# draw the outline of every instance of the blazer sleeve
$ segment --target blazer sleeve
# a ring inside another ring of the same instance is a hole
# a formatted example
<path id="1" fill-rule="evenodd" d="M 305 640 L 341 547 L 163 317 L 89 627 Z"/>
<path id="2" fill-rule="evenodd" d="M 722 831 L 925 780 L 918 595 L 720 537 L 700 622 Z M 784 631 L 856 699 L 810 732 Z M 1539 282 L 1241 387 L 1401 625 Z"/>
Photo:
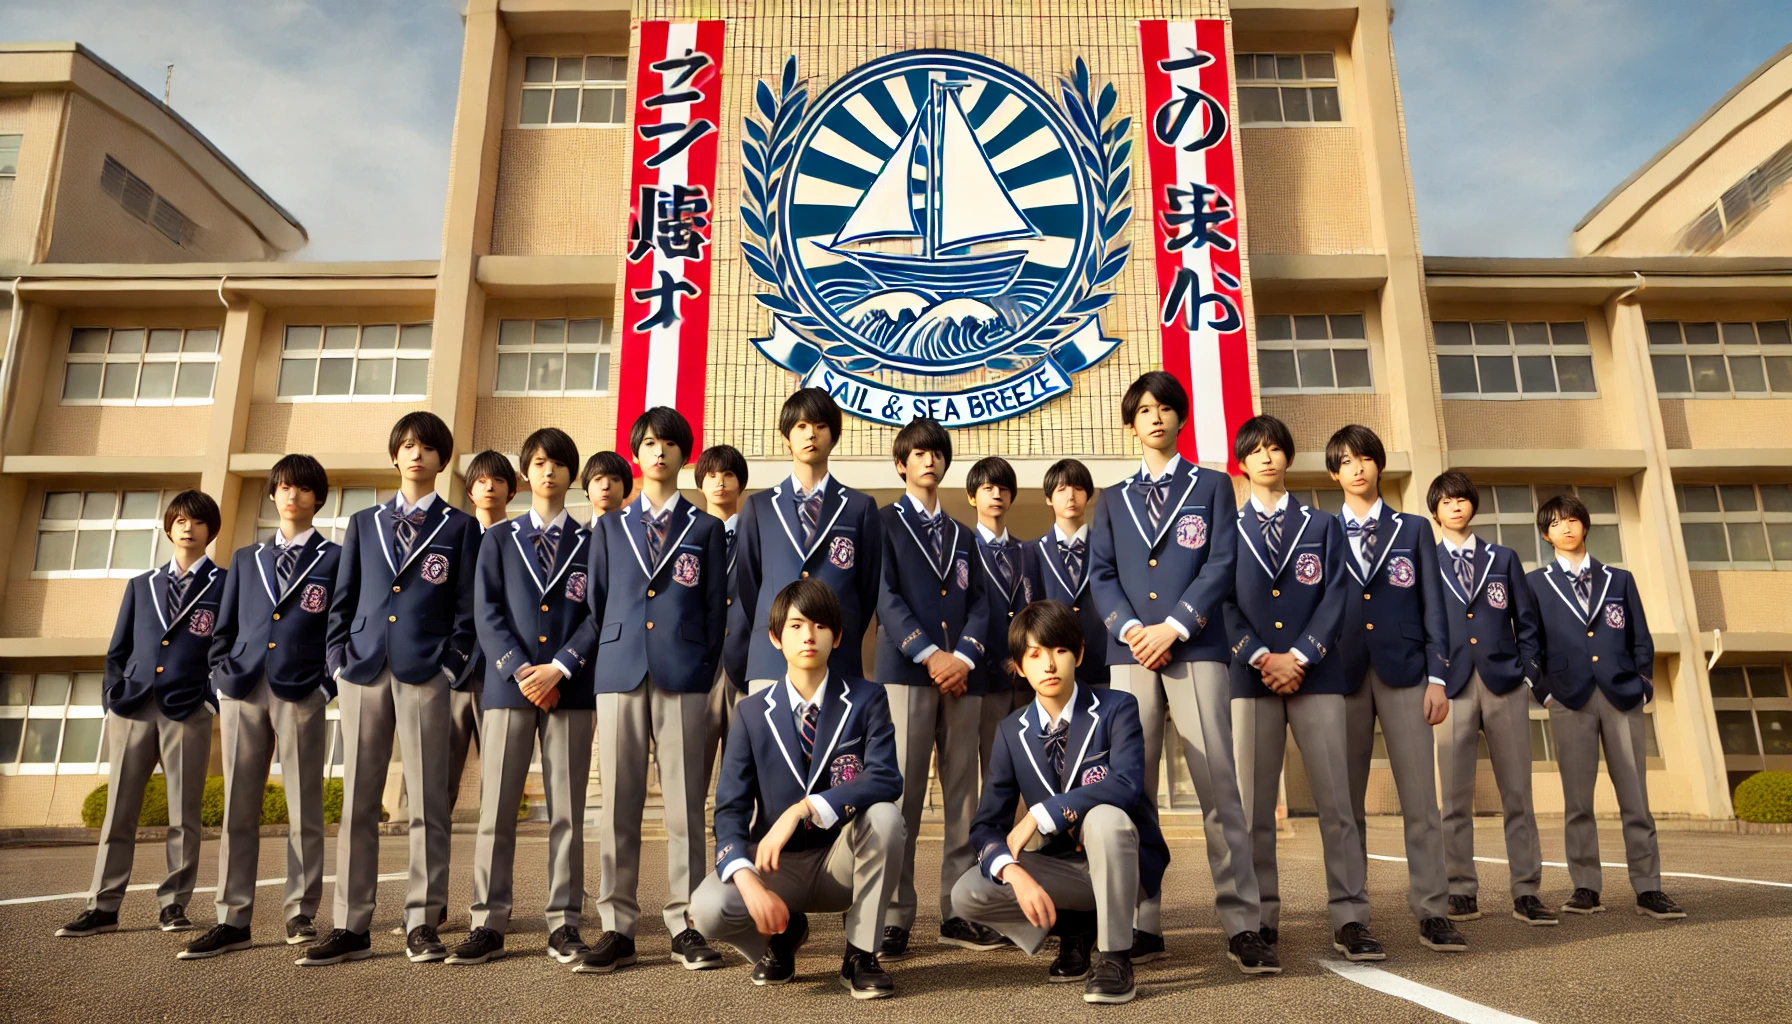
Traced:
<path id="1" fill-rule="evenodd" d="M 360 544 L 360 526 L 364 518 L 360 513 L 350 517 L 342 544 L 337 578 L 332 591 L 326 630 L 326 674 L 332 678 L 346 665 L 348 644 L 359 596 Z"/>
<path id="2" fill-rule="evenodd" d="M 1546 703 L 1552 698 L 1548 674 L 1548 630 L 1542 612 L 1542 602 L 1548 598 L 1541 590 L 1549 584 L 1542 578 L 1545 571 L 1541 568 L 1525 575 L 1522 586 L 1531 596 L 1531 606 L 1537 617 L 1538 675 L 1532 689 L 1538 701 Z"/>
<path id="3" fill-rule="evenodd" d="M 997 858 L 1008 854 L 1007 836 L 1015 821 L 1015 811 L 1021 793 L 1012 758 L 1005 738 L 998 734 L 993 745 L 980 800 L 972 825 L 970 840 L 978 858 L 980 870 L 993 881 L 1000 881 L 991 872 L 991 866 Z"/>
<path id="4" fill-rule="evenodd" d="M 1528 683 L 1538 699 L 1542 699 L 1543 664 L 1542 627 L 1537 599 L 1528 582 L 1522 575 L 1522 568 L 1514 554 L 1507 552 L 1502 556 L 1508 563 L 1507 578 L 1513 610 L 1513 627 L 1521 663 Z"/>
<path id="5" fill-rule="evenodd" d="M 1105 718 L 1109 751 L 1109 770 L 1101 781 L 1089 785 L 1072 787 L 1068 792 L 1049 797 L 1043 804 L 1060 831 L 1074 828 L 1095 806 L 1110 805 L 1126 810 L 1133 807 L 1143 799 L 1144 753 L 1141 724 L 1136 702 L 1130 694 L 1109 690 L 1103 703 L 1114 702 L 1111 712 Z"/>
<path id="6" fill-rule="evenodd" d="M 1647 699 L 1653 699 L 1654 645 L 1640 597 L 1634 585 L 1634 576 L 1627 574 L 1624 582 L 1629 613 L 1627 617 L 1633 662 L 1638 673 L 1648 687 Z"/>
<path id="7" fill-rule="evenodd" d="M 1119 634 L 1120 628 L 1138 618 L 1118 581 L 1116 540 L 1110 505 L 1119 499 L 1111 488 L 1097 502 L 1090 537 L 1089 553 L 1091 573 L 1089 587 L 1109 633 L 1117 641 L 1122 639 Z"/>
<path id="8" fill-rule="evenodd" d="M 592 528 L 586 562 L 587 581 L 586 600 L 589 621 L 594 622 L 600 631 L 607 613 L 608 565 L 609 567 L 607 517 L 600 517 Z"/>
<path id="9" fill-rule="evenodd" d="M 1249 667 L 1250 660 L 1257 650 L 1266 645 L 1257 637 L 1255 628 L 1234 595 L 1227 599 L 1223 609 L 1231 650 L 1232 661 L 1239 665 Z"/>
<path id="10" fill-rule="evenodd" d="M 581 603 L 586 612 L 570 637 L 563 644 L 558 653 L 575 659 L 581 669 L 589 664 L 593 656 L 597 642 L 599 622 L 590 612 L 588 601 Z M 594 551 L 600 538 L 598 531 L 592 530 L 587 535 L 587 543 Z M 587 598 L 589 597 L 590 577 L 588 572 L 587 579 Z"/>
<path id="11" fill-rule="evenodd" d="M 243 550 L 253 551 L 247 547 L 233 555 L 224 590 L 220 600 L 219 608 L 208 653 L 208 662 L 215 674 L 220 664 L 228 659 L 235 644 L 238 631 L 240 592 L 246 570 L 243 566 Z"/>
<path id="12" fill-rule="evenodd" d="M 1046 600 L 1044 556 L 1037 542 L 1022 545 L 1022 574 L 1026 603 Z"/>
<path id="13" fill-rule="evenodd" d="M 1416 524 L 1420 534 L 1415 544 L 1420 593 L 1424 607 L 1423 624 L 1429 677 L 1442 681 L 1449 670 L 1449 623 L 1438 559 L 1437 545 L 1427 524 L 1420 522 Z"/>
<path id="14" fill-rule="evenodd" d="M 865 736 L 864 769 L 851 780 L 821 792 L 842 823 L 848 821 L 874 804 L 899 801 L 904 786 L 898 766 L 892 721 L 884 688 L 874 683 L 866 688 L 867 696 L 863 709 Z"/>
<path id="15" fill-rule="evenodd" d="M 455 576 L 457 590 L 454 627 L 443 655 L 443 667 L 456 682 L 462 679 L 473 661 L 473 655 L 477 647 L 475 594 L 478 554 L 482 536 L 477 520 L 469 517 L 463 522 L 459 556 Z"/>
<path id="16" fill-rule="evenodd" d="M 900 569 L 898 560 L 889 548 L 893 535 L 880 534 L 882 585 L 875 605 L 880 625 L 905 658 L 913 660 L 915 654 L 933 643 L 923 628 L 900 591 Z"/>
<path id="17" fill-rule="evenodd" d="M 715 841 L 715 867 L 718 871 L 732 860 L 743 857 L 751 860 L 752 828 L 756 815 L 758 786 L 751 739 L 745 715 L 737 709 L 726 740 L 718 777 L 714 817 Z"/>
<path id="18" fill-rule="evenodd" d="M 1348 548 L 1340 518 L 1316 511 L 1326 519 L 1326 553 L 1324 565 L 1324 595 L 1308 622 L 1304 635 L 1291 647 L 1303 655 L 1309 665 L 1315 664 L 1324 658 L 1336 644 L 1345 616 L 1348 576 L 1343 552 Z"/>
<path id="19" fill-rule="evenodd" d="M 1226 476 L 1216 487 L 1210 518 L 1208 554 L 1200 569 L 1179 600 L 1177 618 L 1188 631 L 1191 640 L 1199 636 L 1210 621 L 1223 615 L 1224 604 L 1230 598 L 1235 581 L 1237 553 L 1236 500 L 1230 477 Z"/>
<path id="20" fill-rule="evenodd" d="M 996 622 L 991 606 L 992 595 L 980 566 L 968 574 L 966 621 L 956 648 L 959 654 L 971 660 L 974 666 L 981 667 L 988 659 L 988 648 L 992 641 L 990 633 Z M 980 558 L 976 538 L 972 536 L 970 556 Z M 1000 618 L 1005 625 L 1006 615 Z"/>
<path id="21" fill-rule="evenodd" d="M 860 609 L 878 609 L 883 563 L 886 556 L 883 523 L 874 500 L 868 496 L 860 495 L 864 510 L 860 523 L 860 554 L 869 559 L 870 564 L 861 564 L 857 577 Z M 846 638 L 851 644 L 860 644 L 864 638 L 860 636 Z"/>
<path id="22" fill-rule="evenodd" d="M 476 630 L 480 646 L 492 670 L 500 677 L 511 677 L 524 662 L 522 642 L 509 627 L 505 598 L 501 544 L 509 530 L 494 527 L 483 535 L 476 569 L 475 592 Z"/>
<path id="23" fill-rule="evenodd" d="M 705 607 L 707 634 L 705 662 L 707 680 L 713 677 L 722 655 L 723 644 L 726 639 L 729 587 L 725 528 L 720 520 L 715 520 L 711 525 L 705 558 Z M 601 619 L 594 615 L 592 621 L 601 629 Z M 720 567 L 722 572 L 709 571 L 709 567 Z"/>
<path id="24" fill-rule="evenodd" d="M 102 695 L 104 707 L 109 710 L 115 693 L 121 686 L 133 649 L 135 615 L 134 608 L 137 580 L 129 581 L 124 591 L 114 631 L 110 640 L 106 658 Z"/>
<path id="25" fill-rule="evenodd" d="M 732 580 L 734 599 L 723 654 L 723 663 L 731 681 L 737 687 L 745 687 L 752 630 L 756 628 L 757 617 L 755 611 L 761 573 L 759 539 L 754 500 L 747 500 L 743 505 L 737 525 L 736 553 Z"/>

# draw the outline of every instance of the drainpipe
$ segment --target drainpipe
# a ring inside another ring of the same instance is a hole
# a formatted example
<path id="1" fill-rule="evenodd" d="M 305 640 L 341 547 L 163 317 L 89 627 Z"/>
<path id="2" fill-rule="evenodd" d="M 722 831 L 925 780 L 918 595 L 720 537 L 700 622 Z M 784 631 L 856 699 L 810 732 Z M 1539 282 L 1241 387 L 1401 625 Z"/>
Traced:
<path id="1" fill-rule="evenodd" d="M 10 285 L 11 312 L 6 340 L 0 368 L 0 439 L 4 438 L 11 405 L 11 398 L 15 389 L 18 339 L 21 332 L 22 306 L 18 291 L 21 279 L 15 276 Z M 0 455 L 4 455 L 4 447 L 0 444 Z"/>

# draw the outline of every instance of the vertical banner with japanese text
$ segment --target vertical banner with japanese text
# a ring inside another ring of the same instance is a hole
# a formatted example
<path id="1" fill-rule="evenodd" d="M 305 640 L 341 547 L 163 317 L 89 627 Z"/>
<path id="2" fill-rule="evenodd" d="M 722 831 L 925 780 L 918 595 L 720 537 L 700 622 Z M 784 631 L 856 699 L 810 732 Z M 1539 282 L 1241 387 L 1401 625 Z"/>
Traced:
<path id="1" fill-rule="evenodd" d="M 1158 290 L 1163 368 L 1183 382 L 1191 398 L 1190 422 L 1179 446 L 1184 458 L 1236 467 L 1230 451 L 1233 431 L 1253 414 L 1238 220 L 1236 216 L 1236 170 L 1226 23 L 1218 18 L 1189 21 L 1143 20 L 1139 22 L 1146 108 L 1146 150 L 1151 182 L 1153 252 Z"/>
<path id="2" fill-rule="evenodd" d="M 629 242 L 617 325 L 620 344 L 616 450 L 634 462 L 627 440 L 634 420 L 647 408 L 660 405 L 676 407 L 692 424 L 695 439 L 687 461 L 702 449 L 710 306 L 711 240 L 719 132 L 724 21 L 642 21 L 633 94 Z"/>

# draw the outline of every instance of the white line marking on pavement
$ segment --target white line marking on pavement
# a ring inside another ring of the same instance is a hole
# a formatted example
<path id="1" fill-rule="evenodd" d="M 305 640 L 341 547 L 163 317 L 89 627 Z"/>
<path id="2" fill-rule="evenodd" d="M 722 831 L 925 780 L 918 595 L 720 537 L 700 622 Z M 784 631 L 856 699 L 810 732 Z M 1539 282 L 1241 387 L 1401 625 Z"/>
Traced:
<path id="1" fill-rule="evenodd" d="M 1532 1020 L 1503 1012 L 1409 980 L 1381 969 L 1365 964 L 1331 960 L 1319 960 L 1323 966 L 1342 977 L 1365 987 L 1418 1005 L 1464 1024 L 1536 1024 Z"/>
<path id="2" fill-rule="evenodd" d="M 1673 872 L 1663 871 L 1662 877 L 1682 878 L 1757 885 L 1792 889 L 1792 882 L 1785 882 L 1724 876 L 1685 872 Z M 1407 859 L 1399 856 L 1368 854 L 1368 859 L 1404 863 Z M 1473 858 L 1476 862 L 1495 864 L 1509 864 L 1507 860 L 1499 858 L 1477 856 Z M 1600 862 L 1603 868 L 1628 869 L 1628 864 L 1621 862 Z M 1566 869 L 1570 866 L 1564 862 L 1542 861 L 1544 867 Z"/>
<path id="3" fill-rule="evenodd" d="M 5 906 L 69 900 L 87 900 L 90 896 L 89 892 L 79 892 L 4 899 L 0 899 L 0 906 Z M 159 884 L 142 883 L 127 885 L 126 892 L 152 891 L 159 888 Z M 377 877 L 380 882 L 394 881 L 408 878 L 408 873 L 404 872 L 382 874 Z M 264 887 L 284 884 L 286 879 L 282 878 L 258 879 L 254 885 Z M 215 893 L 217 887 L 198 887 L 193 890 L 194 894 Z M 325 883 L 333 885 L 336 879 L 334 875 L 327 875 L 321 880 Z"/>

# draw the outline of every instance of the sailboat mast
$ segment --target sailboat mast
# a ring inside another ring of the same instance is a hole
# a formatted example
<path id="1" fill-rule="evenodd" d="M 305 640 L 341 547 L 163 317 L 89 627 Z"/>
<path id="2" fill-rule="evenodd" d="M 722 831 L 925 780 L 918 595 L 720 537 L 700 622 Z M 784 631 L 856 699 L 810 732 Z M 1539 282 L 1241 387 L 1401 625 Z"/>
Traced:
<path id="1" fill-rule="evenodd" d="M 927 118 L 927 164 L 925 176 L 925 224 L 923 234 L 923 257 L 930 261 L 936 257 L 940 218 L 939 190 L 940 186 L 939 171 L 942 154 L 943 114 L 943 82 L 930 79 Z"/>

